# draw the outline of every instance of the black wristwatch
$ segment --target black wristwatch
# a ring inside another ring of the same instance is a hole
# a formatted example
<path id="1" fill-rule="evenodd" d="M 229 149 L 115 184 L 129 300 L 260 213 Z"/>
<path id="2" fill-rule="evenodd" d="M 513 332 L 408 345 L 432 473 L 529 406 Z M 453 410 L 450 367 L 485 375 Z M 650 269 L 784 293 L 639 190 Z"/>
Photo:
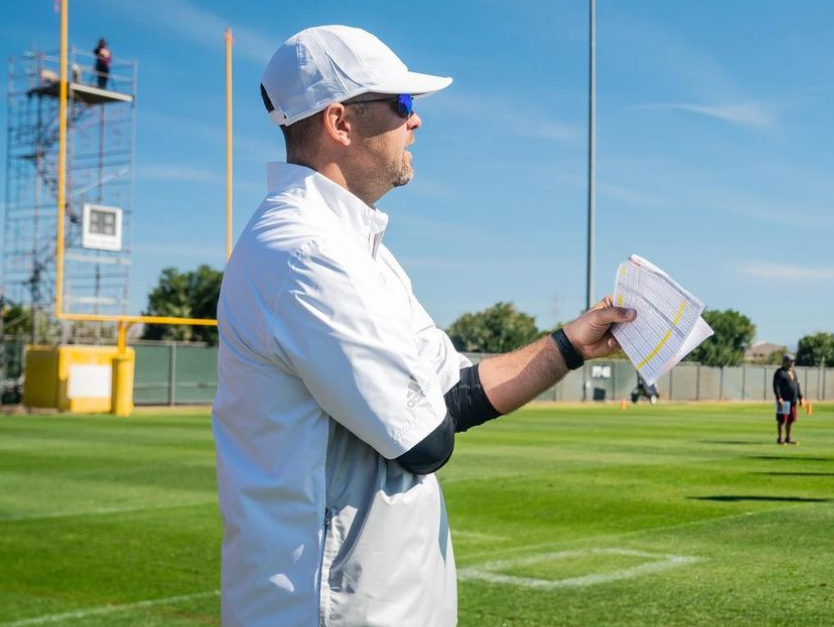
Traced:
<path id="1" fill-rule="evenodd" d="M 560 328 L 551 335 L 564 359 L 567 366 L 570 370 L 575 370 L 583 366 L 584 362 L 583 358 L 571 343 L 563 329 Z"/>

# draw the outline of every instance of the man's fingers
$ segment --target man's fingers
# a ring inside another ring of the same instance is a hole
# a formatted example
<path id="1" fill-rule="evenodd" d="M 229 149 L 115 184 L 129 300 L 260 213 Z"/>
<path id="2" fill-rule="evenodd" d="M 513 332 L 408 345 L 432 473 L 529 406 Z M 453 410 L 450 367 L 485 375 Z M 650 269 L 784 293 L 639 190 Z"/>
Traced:
<path id="1" fill-rule="evenodd" d="M 636 310 L 628 308 L 618 307 L 609 307 L 607 308 L 596 310 L 596 317 L 599 322 L 611 324 L 612 323 L 632 322 L 636 317 Z"/>
<path id="2" fill-rule="evenodd" d="M 601 300 L 592 307 L 591 311 L 610 308 L 613 304 L 613 298 L 609 295 Z"/>
<path id="3" fill-rule="evenodd" d="M 620 345 L 609 330 L 603 336 L 594 346 L 589 348 L 586 355 L 586 358 L 590 358 L 605 357 L 610 355 L 620 349 Z"/>

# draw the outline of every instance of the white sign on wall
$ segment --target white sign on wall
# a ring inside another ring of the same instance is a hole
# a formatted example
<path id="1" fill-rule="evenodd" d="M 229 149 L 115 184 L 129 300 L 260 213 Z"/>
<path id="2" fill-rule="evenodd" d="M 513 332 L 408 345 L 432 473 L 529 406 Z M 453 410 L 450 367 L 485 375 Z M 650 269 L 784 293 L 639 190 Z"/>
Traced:
<path id="1" fill-rule="evenodd" d="M 83 220 L 82 243 L 83 248 L 115 251 L 122 250 L 122 208 L 92 204 L 83 204 Z"/>
<path id="2" fill-rule="evenodd" d="M 112 365 L 86 364 L 76 364 L 69 367 L 68 388 L 67 397 L 71 399 L 78 398 L 111 398 L 112 388 Z"/>
<path id="3" fill-rule="evenodd" d="M 592 378 L 600 378 L 607 379 L 611 378 L 611 366 L 605 366 L 593 365 L 592 368 Z"/>

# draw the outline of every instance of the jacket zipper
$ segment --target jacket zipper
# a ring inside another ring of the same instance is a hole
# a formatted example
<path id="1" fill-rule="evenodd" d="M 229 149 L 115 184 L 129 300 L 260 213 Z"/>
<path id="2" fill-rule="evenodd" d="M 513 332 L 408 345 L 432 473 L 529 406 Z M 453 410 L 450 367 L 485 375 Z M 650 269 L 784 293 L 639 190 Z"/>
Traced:
<path id="1" fill-rule="evenodd" d="M 327 572 L 325 572 L 325 562 L 327 558 L 328 543 L 332 516 L 332 512 L 329 508 L 325 508 L 322 543 L 322 554 L 320 566 L 319 608 L 320 614 L 320 626 L 325 627 L 328 623 L 330 600 L 329 575 L 330 565 L 328 564 Z"/>

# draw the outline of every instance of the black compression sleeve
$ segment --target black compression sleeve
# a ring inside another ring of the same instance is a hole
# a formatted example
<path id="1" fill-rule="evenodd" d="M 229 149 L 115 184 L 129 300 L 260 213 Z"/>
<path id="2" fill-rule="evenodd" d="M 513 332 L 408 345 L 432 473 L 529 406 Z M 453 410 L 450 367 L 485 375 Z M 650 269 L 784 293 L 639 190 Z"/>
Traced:
<path id="1" fill-rule="evenodd" d="M 455 430 L 454 421 L 448 412 L 444 419 L 436 429 L 408 451 L 397 458 L 398 462 L 408 470 L 416 474 L 428 474 L 439 470 L 450 458 L 454 448 L 454 438 Z"/>
<path id="2" fill-rule="evenodd" d="M 477 365 L 461 370 L 460 380 L 445 396 L 447 413 L 440 425 L 431 433 L 405 453 L 397 458 L 398 462 L 409 471 L 418 474 L 428 474 L 436 471 L 446 464 L 453 452 L 455 432 L 461 432 L 502 415 L 492 405 L 482 388 Z"/>
<path id="3" fill-rule="evenodd" d="M 449 412 L 455 420 L 455 432 L 462 432 L 500 416 L 500 412 L 493 407 L 482 387 L 479 374 L 479 364 L 460 370 L 460 380 L 445 396 L 446 405 Z"/>

